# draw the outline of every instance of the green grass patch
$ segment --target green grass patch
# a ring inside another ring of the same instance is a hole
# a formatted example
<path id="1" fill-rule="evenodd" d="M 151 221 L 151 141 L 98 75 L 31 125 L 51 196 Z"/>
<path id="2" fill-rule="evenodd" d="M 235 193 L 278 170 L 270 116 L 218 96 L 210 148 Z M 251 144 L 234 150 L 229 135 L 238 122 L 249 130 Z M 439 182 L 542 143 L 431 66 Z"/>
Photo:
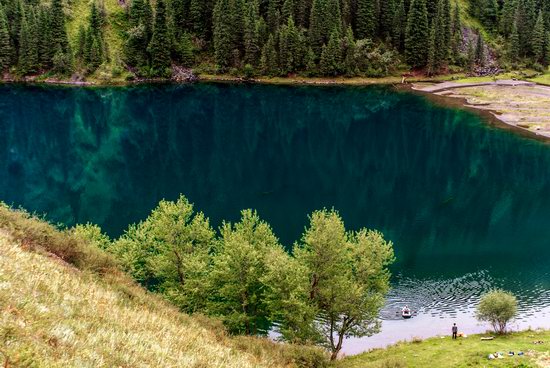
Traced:
<path id="1" fill-rule="evenodd" d="M 537 367 L 539 363 L 547 359 L 550 346 L 550 331 L 544 330 L 535 330 L 513 333 L 504 336 L 486 335 L 473 335 L 453 341 L 450 336 L 430 338 L 422 341 L 399 343 L 386 349 L 377 349 L 370 352 L 340 360 L 337 365 L 338 368 L 400 367 L 418 368 L 429 367 L 433 368 L 442 367 Z M 504 357 L 500 359 L 489 360 L 488 355 L 496 352 L 502 352 Z M 482 341 L 480 336 L 493 336 L 495 340 L 487 341 Z M 508 351 L 513 351 L 516 355 L 508 356 Z M 524 356 L 517 356 L 518 351 L 524 352 Z M 541 340 L 543 344 L 534 344 Z"/>

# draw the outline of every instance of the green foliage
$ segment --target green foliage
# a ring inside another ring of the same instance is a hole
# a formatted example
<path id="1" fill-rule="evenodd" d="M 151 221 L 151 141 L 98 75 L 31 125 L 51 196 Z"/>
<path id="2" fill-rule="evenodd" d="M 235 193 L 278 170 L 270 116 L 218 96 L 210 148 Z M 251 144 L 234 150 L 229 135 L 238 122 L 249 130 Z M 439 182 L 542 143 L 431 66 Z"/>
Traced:
<path id="1" fill-rule="evenodd" d="M 512 293 L 501 290 L 494 290 L 482 296 L 482 297 L 477 307 L 476 313 L 477 317 L 480 321 L 485 321 L 490 323 L 496 333 L 502 334 L 506 333 L 506 328 L 509 321 L 514 318 L 517 312 L 517 299 Z"/>
<path id="2" fill-rule="evenodd" d="M 357 232 L 346 231 L 344 224 L 338 213 L 334 211 L 323 210 L 314 212 L 310 217 L 310 223 L 300 243 L 296 245 L 293 252 L 298 263 L 308 271 L 309 300 L 316 310 L 316 322 L 312 326 L 324 339 L 324 343 L 332 353 L 332 359 L 336 358 L 341 349 L 344 338 L 370 336 L 378 331 L 380 327 L 378 313 L 384 302 L 384 297 L 389 288 L 390 273 L 386 267 L 394 261 L 392 244 L 384 240 L 382 234 L 364 229 Z"/>
<path id="3" fill-rule="evenodd" d="M 8 26 L 8 22 L 3 8 L 0 4 L 0 71 L 4 70 L 8 67 L 13 56 L 13 51 L 11 45 Z"/>
<path id="4" fill-rule="evenodd" d="M 545 28 L 543 15 L 542 11 L 540 11 L 533 31 L 531 43 L 532 47 L 532 52 L 534 56 L 535 61 L 541 63 L 545 63 L 546 59 L 546 36 L 547 36 Z"/>
<path id="5" fill-rule="evenodd" d="M 358 0 L 357 5 L 356 32 L 359 39 L 363 39 L 368 38 L 372 39 L 375 37 L 377 29 L 377 13 L 376 9 L 377 5 L 377 2 L 373 0 Z M 387 16 L 390 17 L 389 13 Z"/>
<path id="6" fill-rule="evenodd" d="M 193 312 L 204 308 L 206 302 L 208 286 L 205 282 L 210 264 L 210 252 L 214 245 L 214 232 L 210 227 L 208 219 L 201 213 L 195 213 L 193 207 L 183 195 L 176 202 L 162 201 L 146 220 L 136 225 L 131 226 L 123 236 L 113 244 L 111 250 L 117 257 L 128 272 L 139 281 L 153 290 L 159 291 L 183 310 L 189 312 Z"/>
<path id="7" fill-rule="evenodd" d="M 166 76 L 170 73 L 169 69 L 171 65 L 171 41 L 169 35 L 167 20 L 166 5 L 164 0 L 157 0 L 155 10 L 155 14 L 151 39 L 147 49 L 150 56 L 151 63 L 152 75 L 157 76 Z"/>
<path id="8" fill-rule="evenodd" d="M 339 34 L 336 29 L 331 35 L 329 42 L 327 46 L 323 46 L 321 55 L 320 64 L 320 69 L 323 75 L 335 76 L 339 74 L 341 70 L 341 66 L 342 52 L 340 45 L 340 38 Z"/>
<path id="9" fill-rule="evenodd" d="M 213 264 L 209 280 L 212 289 L 215 295 L 209 306 L 210 313 L 221 317 L 231 332 L 251 334 L 257 334 L 266 323 L 269 315 L 265 301 L 266 291 L 261 279 L 267 270 L 266 261 L 268 254 L 283 250 L 268 224 L 260 220 L 256 212 L 246 210 L 242 212 L 241 222 L 234 224 L 224 223 L 221 229 L 221 237 L 217 252 L 213 258 Z"/>
<path id="10" fill-rule="evenodd" d="M 405 49 L 407 61 L 412 67 L 421 67 L 425 65 L 426 66 L 429 46 L 429 35 L 428 14 L 425 0 L 411 0 L 406 31 Z"/>

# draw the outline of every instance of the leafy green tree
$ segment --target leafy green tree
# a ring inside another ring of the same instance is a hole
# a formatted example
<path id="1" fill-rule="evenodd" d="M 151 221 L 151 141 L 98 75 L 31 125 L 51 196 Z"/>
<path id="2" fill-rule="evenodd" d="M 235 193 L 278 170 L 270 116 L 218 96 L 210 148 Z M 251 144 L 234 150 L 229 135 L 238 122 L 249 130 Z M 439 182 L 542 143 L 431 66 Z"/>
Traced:
<path id="1" fill-rule="evenodd" d="M 356 33 L 358 38 L 361 39 L 367 38 L 374 39 L 375 35 L 376 35 L 378 22 L 376 9 L 377 5 L 375 0 L 358 0 L 357 3 L 356 28 Z"/>
<path id="2" fill-rule="evenodd" d="M 351 76 L 356 75 L 358 71 L 357 68 L 357 64 L 355 58 L 356 46 L 352 29 L 351 27 L 348 27 L 347 31 L 342 43 L 343 51 L 343 64 L 342 62 L 343 71 L 346 75 Z"/>
<path id="3" fill-rule="evenodd" d="M 3 8 L 0 4 L 0 71 L 5 70 L 9 65 L 13 56 L 13 52 L 9 35 L 8 22 Z"/>
<path id="4" fill-rule="evenodd" d="M 406 57 L 409 64 L 414 67 L 420 67 L 426 65 L 427 59 L 427 55 L 429 44 L 429 35 L 428 14 L 425 0 L 411 0 L 407 24 L 405 46 Z"/>
<path id="5" fill-rule="evenodd" d="M 333 361 L 342 348 L 343 340 L 348 337 L 359 337 L 371 335 L 379 331 L 380 325 L 378 314 L 384 303 L 385 295 L 389 289 L 390 274 L 388 267 L 394 260 L 392 244 L 384 240 L 382 234 L 364 229 L 357 232 L 346 231 L 344 224 L 338 212 L 324 210 L 315 212 L 310 217 L 310 224 L 303 236 L 301 242 L 294 247 L 293 253 L 299 265 L 308 271 L 308 298 L 316 313 L 315 320 L 311 325 L 317 332 L 316 336 L 323 336 L 324 343 L 331 351 Z"/>
<path id="6" fill-rule="evenodd" d="M 492 326 L 495 332 L 499 334 L 505 334 L 507 325 L 511 319 L 513 319 L 517 313 L 517 299 L 512 293 L 501 290 L 494 290 L 482 296 L 482 297 L 477 307 L 476 315 L 479 320 L 489 322 Z"/>
<path id="7" fill-rule="evenodd" d="M 151 63 L 151 67 L 154 75 L 163 76 L 167 76 L 171 63 L 170 51 L 171 45 L 167 23 L 166 6 L 164 0 L 157 0 L 156 4 L 155 13 L 152 36 L 147 50 L 150 55 Z"/>
<path id="8" fill-rule="evenodd" d="M 110 251 L 115 254 L 127 271 L 140 282 L 153 290 L 158 291 L 185 311 L 189 313 L 205 309 L 209 291 L 207 283 L 211 265 L 210 253 L 214 244 L 215 234 L 210 225 L 208 219 L 200 212 L 195 214 L 193 206 L 183 195 L 176 202 L 162 201 L 146 220 L 136 225 L 132 225 L 120 239 L 113 243 Z"/>
<path id="9" fill-rule="evenodd" d="M 544 20 L 542 11 L 539 11 L 539 13 L 532 35 L 531 45 L 533 54 L 536 62 L 544 62 L 546 54 L 545 50 L 546 46 L 546 32 L 544 24 Z"/>
<path id="10" fill-rule="evenodd" d="M 282 251 L 282 247 L 268 224 L 260 220 L 256 212 L 246 210 L 242 212 L 241 222 L 234 224 L 224 223 L 221 229 L 221 238 L 218 250 L 213 259 L 213 264 L 209 279 L 213 295 L 209 308 L 210 313 L 221 317 L 230 331 L 255 335 L 259 333 L 268 320 L 270 315 L 266 302 L 266 288 L 262 281 L 262 277 L 267 273 L 268 269 L 266 262 L 267 255 L 278 250 Z"/>

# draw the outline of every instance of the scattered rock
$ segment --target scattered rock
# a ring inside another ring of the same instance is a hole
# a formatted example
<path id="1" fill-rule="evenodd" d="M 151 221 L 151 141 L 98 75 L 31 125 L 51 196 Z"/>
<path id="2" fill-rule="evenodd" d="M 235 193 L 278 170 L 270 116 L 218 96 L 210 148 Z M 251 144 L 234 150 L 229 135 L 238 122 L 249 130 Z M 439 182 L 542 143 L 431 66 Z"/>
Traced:
<path id="1" fill-rule="evenodd" d="M 197 82 L 199 78 L 195 75 L 191 69 L 182 67 L 180 66 L 173 66 L 172 69 L 172 75 L 171 80 L 180 83 L 190 83 Z"/>

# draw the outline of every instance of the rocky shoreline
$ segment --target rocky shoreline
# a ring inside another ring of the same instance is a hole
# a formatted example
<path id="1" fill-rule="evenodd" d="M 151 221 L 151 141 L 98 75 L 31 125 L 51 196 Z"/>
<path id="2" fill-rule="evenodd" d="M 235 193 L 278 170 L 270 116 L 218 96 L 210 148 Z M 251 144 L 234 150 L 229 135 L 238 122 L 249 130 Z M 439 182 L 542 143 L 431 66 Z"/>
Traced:
<path id="1" fill-rule="evenodd" d="M 450 99 L 459 101 L 463 106 L 488 114 L 501 123 L 518 131 L 526 133 L 531 137 L 550 142 L 550 87 L 541 85 L 531 82 L 516 80 L 497 80 L 499 81 L 472 83 L 448 82 L 435 84 L 431 83 L 416 83 L 411 86 L 413 90 L 448 100 Z"/>

